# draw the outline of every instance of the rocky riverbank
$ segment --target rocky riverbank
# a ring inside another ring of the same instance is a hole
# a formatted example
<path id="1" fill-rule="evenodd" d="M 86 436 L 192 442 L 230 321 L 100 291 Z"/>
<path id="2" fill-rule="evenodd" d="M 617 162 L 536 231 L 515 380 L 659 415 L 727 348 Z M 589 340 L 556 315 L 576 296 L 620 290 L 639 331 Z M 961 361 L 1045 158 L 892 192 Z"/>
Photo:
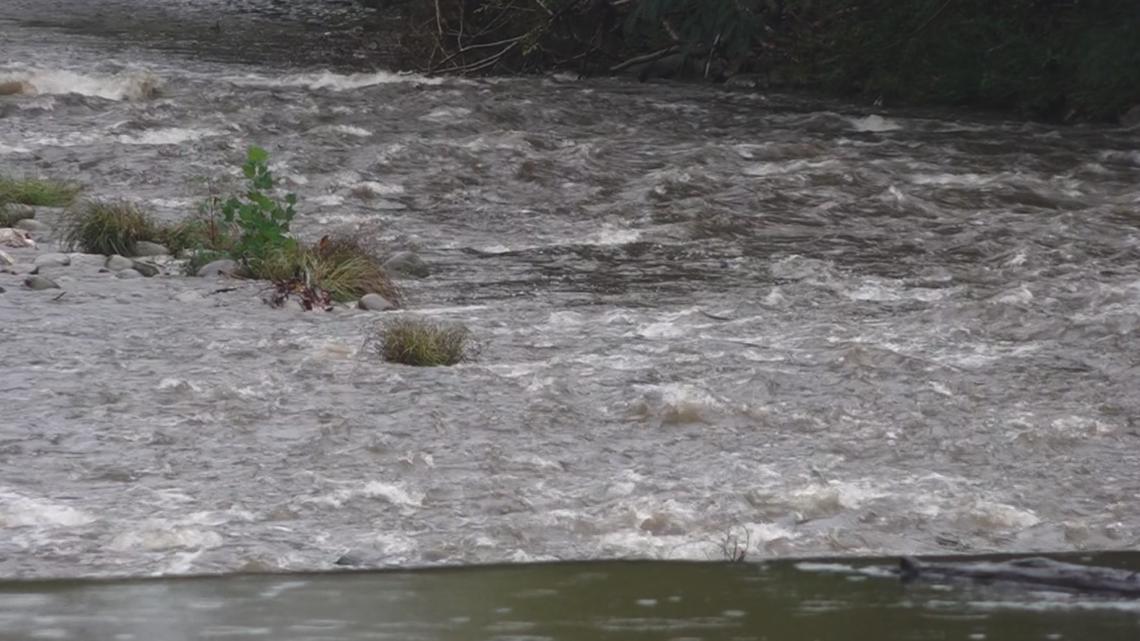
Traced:
<path id="1" fill-rule="evenodd" d="M 21 287 L 33 291 L 55 290 L 59 296 L 82 289 L 85 283 L 95 280 L 128 280 L 158 278 L 201 278 L 216 284 L 216 279 L 243 281 L 241 267 L 234 259 L 222 258 L 194 267 L 192 254 L 175 255 L 163 244 L 147 241 L 136 242 L 131 256 L 75 252 L 56 230 L 63 225 L 68 214 L 65 208 L 16 205 L 9 214 L 19 217 L 11 227 L 0 229 L 0 273 L 6 281 L 0 291 Z M 400 249 L 388 253 L 381 263 L 387 272 L 406 280 L 430 277 L 431 268 L 415 251 Z M 372 311 L 390 311 L 398 308 L 398 302 L 377 293 L 368 293 L 356 300 L 336 302 L 330 310 L 342 312 L 353 309 Z M 200 299 L 199 288 L 193 287 L 175 297 L 184 302 Z M 292 311 L 306 311 L 296 299 L 286 298 L 279 306 Z M 265 295 L 261 298 L 270 305 L 275 302 L 272 296 Z"/>

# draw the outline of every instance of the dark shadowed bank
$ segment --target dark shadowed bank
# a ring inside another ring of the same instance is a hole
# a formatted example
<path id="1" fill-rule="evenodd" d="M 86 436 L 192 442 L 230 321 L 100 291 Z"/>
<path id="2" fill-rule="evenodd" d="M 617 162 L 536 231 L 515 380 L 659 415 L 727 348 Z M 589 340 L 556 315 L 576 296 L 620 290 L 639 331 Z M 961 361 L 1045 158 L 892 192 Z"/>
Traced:
<path id="1" fill-rule="evenodd" d="M 510 74 L 564 70 L 588 75 L 630 73 L 644 79 L 666 76 L 719 81 L 735 76 L 751 77 L 763 85 L 810 89 L 894 105 L 950 105 L 1010 111 L 1026 117 L 1056 121 L 1111 121 L 1136 118 L 1140 99 L 1140 2 L 1113 0 L 711 0 L 395 0 L 386 4 L 399 12 L 406 27 L 399 41 L 401 64 L 434 73 L 471 74 Z"/>

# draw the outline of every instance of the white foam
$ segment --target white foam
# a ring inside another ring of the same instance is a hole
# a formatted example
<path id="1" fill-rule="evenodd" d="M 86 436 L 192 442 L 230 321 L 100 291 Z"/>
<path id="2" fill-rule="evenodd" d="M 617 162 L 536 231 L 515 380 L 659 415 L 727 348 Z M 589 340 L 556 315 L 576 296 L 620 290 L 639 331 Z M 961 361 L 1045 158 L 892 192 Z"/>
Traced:
<path id="1" fill-rule="evenodd" d="M 113 75 L 88 75 L 65 70 L 32 68 L 13 72 L 0 72 L 0 82 L 22 82 L 28 87 L 26 94 L 77 94 L 113 100 L 140 100 L 156 97 L 161 87 L 161 79 L 149 71 L 129 72 Z"/>
<path id="2" fill-rule="evenodd" d="M 641 232 L 637 230 L 618 227 L 606 224 L 604 224 L 600 230 L 591 235 L 579 242 L 579 244 L 602 246 L 624 245 L 638 241 L 641 237 Z"/>
<path id="3" fill-rule="evenodd" d="M 419 117 L 419 120 L 433 122 L 448 122 L 466 117 L 472 113 L 470 109 L 462 107 L 439 107 Z M 468 142 L 467 145 L 476 145 L 481 139 L 477 139 L 474 141 Z"/>
<path id="4" fill-rule="evenodd" d="M 744 175 L 756 177 L 762 177 L 785 174 L 798 174 L 812 170 L 823 169 L 832 169 L 841 164 L 839 161 L 833 160 L 815 161 L 793 160 L 791 161 L 768 161 L 751 164 L 746 166 L 741 170 Z"/>
<path id="5" fill-rule="evenodd" d="M 87 525 L 96 519 L 81 510 L 44 498 L 30 497 L 8 489 L 0 489 L 0 528 L 29 526 L 38 527 L 73 527 Z"/>
<path id="6" fill-rule="evenodd" d="M 119 551 L 146 550 L 151 551 L 178 549 L 213 549 L 221 546 L 224 541 L 222 536 L 215 531 L 184 527 L 172 527 L 169 523 L 151 522 L 139 528 L 120 533 L 109 544 L 110 548 Z"/>
<path id="7" fill-rule="evenodd" d="M 993 530 L 1023 529 L 1039 524 L 1041 519 L 1032 512 L 1015 507 L 1011 505 L 985 500 L 978 500 L 968 507 L 959 511 L 958 515 L 960 519 L 978 528 Z"/>
<path id="8" fill-rule="evenodd" d="M 363 128 L 350 125 L 334 125 L 330 126 L 317 128 L 318 131 L 329 131 L 359 137 L 368 137 L 373 135 L 372 131 Z"/>
<path id="9" fill-rule="evenodd" d="M 383 196 L 388 195 L 397 195 L 405 193 L 405 189 L 401 184 L 383 183 L 372 181 L 355 182 L 350 185 L 353 189 L 359 189 L 366 190 L 375 195 Z"/>
<path id="10" fill-rule="evenodd" d="M 210 136 L 219 135 L 217 131 L 206 129 L 193 129 L 173 127 L 148 130 L 136 135 L 119 135 L 116 139 L 119 143 L 133 145 L 174 145 L 197 140 Z"/>
<path id="11" fill-rule="evenodd" d="M 710 415 L 723 410 L 725 404 L 704 389 L 691 385 L 675 384 L 635 386 L 642 396 L 632 407 L 635 414 L 643 416 L 655 416 L 660 418 L 662 423 L 669 424 L 697 423 L 707 421 Z"/>
<path id="12" fill-rule="evenodd" d="M 882 132 L 899 130 L 903 128 L 898 122 L 884 118 L 876 114 L 872 114 L 862 118 L 853 118 L 849 120 L 854 130 L 862 132 Z"/>
<path id="13" fill-rule="evenodd" d="M 225 79 L 232 83 L 243 86 L 286 87 L 305 87 L 311 89 L 328 89 L 334 91 L 345 91 L 386 84 L 401 83 L 409 83 L 437 85 L 443 82 L 443 78 L 430 78 L 417 74 L 380 71 L 369 73 L 339 74 L 327 71 L 314 73 L 294 74 L 278 77 L 269 77 L 253 74 Z"/>

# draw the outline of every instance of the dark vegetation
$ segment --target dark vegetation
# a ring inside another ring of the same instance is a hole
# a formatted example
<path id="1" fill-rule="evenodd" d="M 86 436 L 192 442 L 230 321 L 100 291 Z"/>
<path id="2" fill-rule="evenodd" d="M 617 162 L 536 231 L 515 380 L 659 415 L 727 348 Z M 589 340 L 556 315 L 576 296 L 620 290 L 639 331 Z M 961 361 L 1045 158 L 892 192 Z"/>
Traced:
<path id="1" fill-rule="evenodd" d="M 19 205 L 47 207 L 62 207 L 71 204 L 80 190 L 77 185 L 49 179 L 20 179 L 0 176 L 0 227 L 10 227 L 20 220 L 34 217 L 34 212 L 25 208 L 15 207 Z"/>
<path id="2" fill-rule="evenodd" d="M 383 323 L 377 330 L 377 348 L 383 359 L 387 361 L 417 366 L 436 366 L 457 364 L 471 357 L 472 351 L 469 331 L 461 325 L 446 325 L 424 320 L 403 317 Z"/>
<path id="3" fill-rule="evenodd" d="M 403 63 L 433 73 L 526 73 L 561 69 L 586 74 L 629 72 L 641 77 L 678 76 L 719 80 L 737 74 L 756 74 L 771 85 L 814 89 L 893 104 L 936 104 L 1012 110 L 1028 117 L 1056 120 L 1113 120 L 1140 103 L 1140 2 L 1115 0 L 712 0 L 406 0 L 396 5 L 409 25 L 402 38 Z"/>
<path id="4" fill-rule="evenodd" d="M 383 268 L 376 252 L 355 238 L 326 236 L 312 246 L 295 239 L 290 230 L 298 199 L 292 194 L 277 197 L 267 152 L 257 147 L 250 148 L 242 168 L 248 186 L 245 192 L 225 199 L 211 197 L 193 218 L 171 225 L 161 225 L 134 203 L 90 200 L 65 212 L 61 237 L 64 245 L 92 254 L 134 256 L 137 244 L 144 240 L 163 244 L 168 250 L 187 259 L 187 275 L 193 275 L 209 261 L 226 258 L 236 261 L 245 277 L 269 281 L 269 303 L 280 307 L 293 300 L 305 310 L 331 310 L 334 303 L 358 299 L 368 294 L 378 294 L 397 306 L 403 302 L 403 294 Z M 378 332 L 379 355 L 387 361 L 418 366 L 454 365 L 471 356 L 470 332 L 464 327 L 402 317 L 383 326 Z M 78 190 L 56 184 L 0 181 L 0 195 L 17 194 L 0 202 L 66 204 Z"/>

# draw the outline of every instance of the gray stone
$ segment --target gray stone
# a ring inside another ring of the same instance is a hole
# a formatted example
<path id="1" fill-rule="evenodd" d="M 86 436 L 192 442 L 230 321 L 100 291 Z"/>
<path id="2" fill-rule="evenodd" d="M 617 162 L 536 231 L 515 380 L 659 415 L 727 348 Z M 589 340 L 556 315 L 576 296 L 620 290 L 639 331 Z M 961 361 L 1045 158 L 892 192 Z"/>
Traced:
<path id="1" fill-rule="evenodd" d="M 153 277 L 158 275 L 161 271 L 159 267 L 148 262 L 134 260 L 132 263 L 132 269 L 146 277 Z"/>
<path id="2" fill-rule="evenodd" d="M 115 272 L 132 268 L 134 262 L 130 259 L 119 255 L 112 255 L 106 259 L 104 266 L 107 270 Z"/>
<path id="3" fill-rule="evenodd" d="M 6 291 L 4 287 L 0 286 L 0 293 L 4 293 Z"/>
<path id="4" fill-rule="evenodd" d="M 34 261 L 35 268 L 50 267 L 64 267 L 71 265 L 71 259 L 68 255 L 60 253 L 45 253 L 36 257 Z"/>
<path id="5" fill-rule="evenodd" d="M 381 295 L 373 293 L 369 293 L 362 297 L 358 302 L 358 308 L 373 311 L 388 311 L 397 309 L 397 306 Z"/>
<path id="6" fill-rule="evenodd" d="M 175 299 L 181 302 L 187 303 L 200 301 L 204 299 L 204 295 L 200 292 L 196 290 L 187 290 L 176 295 Z"/>
<path id="7" fill-rule="evenodd" d="M 164 246 L 160 244 L 147 241 L 139 241 L 135 244 L 134 255 L 142 257 L 157 256 L 162 256 L 169 255 L 169 250 Z"/>
<path id="8" fill-rule="evenodd" d="M 9 266 L 14 264 L 15 260 L 8 254 L 0 249 L 0 266 Z"/>
<path id="9" fill-rule="evenodd" d="M 13 226 L 14 228 L 38 234 L 50 234 L 52 227 L 46 223 L 31 218 L 27 218 L 16 221 Z"/>
<path id="10" fill-rule="evenodd" d="M 299 312 L 304 312 L 305 310 L 303 305 L 298 301 L 294 299 L 290 298 L 284 301 L 280 307 L 281 309 L 290 311 Z"/>
<path id="11" fill-rule="evenodd" d="M 12 223 L 17 223 L 20 221 L 34 218 L 36 213 L 34 208 L 30 206 L 21 204 L 9 204 L 0 210 L 1 217 Z M 11 225 L 18 228 L 18 224 Z"/>
<path id="12" fill-rule="evenodd" d="M 24 282 L 25 286 L 34 290 L 60 289 L 60 286 L 52 280 L 46 277 L 39 275 L 31 275 L 26 278 Z"/>
<path id="13" fill-rule="evenodd" d="M 134 269 L 124 269 L 116 273 L 116 277 L 124 279 L 134 279 L 143 277 L 144 275 Z"/>
<path id="14" fill-rule="evenodd" d="M 387 271 L 391 273 L 419 278 L 423 278 L 430 275 L 430 268 L 416 253 L 409 251 L 401 251 L 394 254 L 385 261 L 382 266 Z"/>
<path id="15" fill-rule="evenodd" d="M 229 259 L 220 259 L 209 263 L 200 268 L 197 274 L 200 277 L 233 276 L 238 272 L 239 266 L 236 261 Z"/>

